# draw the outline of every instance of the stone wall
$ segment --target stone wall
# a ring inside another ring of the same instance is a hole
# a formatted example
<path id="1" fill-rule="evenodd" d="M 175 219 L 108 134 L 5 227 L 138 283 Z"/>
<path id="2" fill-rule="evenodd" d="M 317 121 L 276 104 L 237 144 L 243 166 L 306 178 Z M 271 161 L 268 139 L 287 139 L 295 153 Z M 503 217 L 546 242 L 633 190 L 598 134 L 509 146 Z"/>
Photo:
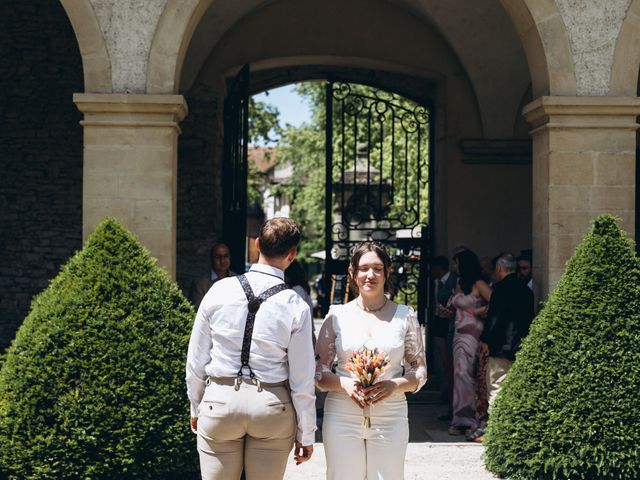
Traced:
<path id="1" fill-rule="evenodd" d="M 62 265 L 81 245 L 82 217 L 82 129 L 79 123 L 81 116 L 72 101 L 72 94 L 83 90 L 82 64 L 72 27 L 60 3 L 49 0 L 2 0 L 0 7 L 0 138 L 0 353 L 8 346 L 28 311 L 32 297 L 44 289 Z"/>
<path id="2" fill-rule="evenodd" d="M 222 235 L 222 184 L 221 180 L 222 164 L 222 101 L 216 92 L 201 85 L 197 85 L 185 94 L 190 113 L 181 125 L 182 133 L 179 138 L 178 167 L 177 232 L 177 270 L 176 279 L 186 294 L 193 279 L 209 271 L 209 249 Z"/>

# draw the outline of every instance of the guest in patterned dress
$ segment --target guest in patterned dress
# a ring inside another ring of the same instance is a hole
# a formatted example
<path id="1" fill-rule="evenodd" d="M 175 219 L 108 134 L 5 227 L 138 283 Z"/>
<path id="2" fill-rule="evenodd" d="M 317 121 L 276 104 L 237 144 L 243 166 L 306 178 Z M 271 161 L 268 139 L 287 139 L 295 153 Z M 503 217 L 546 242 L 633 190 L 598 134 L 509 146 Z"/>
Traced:
<path id="1" fill-rule="evenodd" d="M 453 404 L 453 419 L 448 432 L 452 435 L 463 435 L 467 431 L 472 432 L 477 428 L 476 409 L 476 386 L 475 369 L 480 337 L 483 327 L 483 316 L 491 296 L 491 288 L 482 278 L 482 272 L 478 258 L 472 251 L 467 250 L 457 253 L 454 257 L 454 265 L 458 272 L 459 278 L 457 290 L 452 299 L 451 305 L 455 310 L 453 349 L 454 373 Z"/>

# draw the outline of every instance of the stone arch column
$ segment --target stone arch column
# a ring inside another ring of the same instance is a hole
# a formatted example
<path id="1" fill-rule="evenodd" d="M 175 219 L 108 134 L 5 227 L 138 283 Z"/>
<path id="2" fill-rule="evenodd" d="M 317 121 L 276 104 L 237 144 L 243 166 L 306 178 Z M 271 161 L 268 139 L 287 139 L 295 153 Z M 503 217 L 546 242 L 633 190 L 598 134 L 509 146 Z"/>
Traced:
<path id="1" fill-rule="evenodd" d="M 553 0 L 501 0 L 502 5 L 510 17 L 521 41 L 528 62 L 532 83 L 532 96 L 534 100 L 550 95 L 576 95 L 577 87 L 574 64 L 567 30 L 557 6 Z M 536 298 L 541 300 L 545 299 L 557 279 L 552 273 L 553 266 L 562 262 L 558 255 L 566 255 L 566 248 L 558 253 L 557 243 L 552 240 L 550 224 L 553 218 L 549 201 L 550 187 L 549 159 L 551 147 L 548 136 L 548 131 L 541 127 L 532 131 L 533 143 L 533 166 L 532 179 L 533 205 L 532 246 L 534 254 L 533 273 Z M 527 120 L 531 123 L 534 119 L 529 116 Z"/>
<path id="2" fill-rule="evenodd" d="M 531 76 L 533 99 L 545 95 L 576 95 L 576 80 L 573 59 L 568 36 L 563 20 L 554 1 L 550 0 L 501 0 L 502 5 L 510 17 L 519 36 L 526 56 Z"/>
<path id="3" fill-rule="evenodd" d="M 640 0 L 632 0 L 622 25 L 617 39 L 611 73 L 610 93 L 613 95 L 630 96 L 636 96 L 637 91 L 638 77 L 640 66 Z"/>
<path id="4" fill-rule="evenodd" d="M 103 35 L 91 3 L 87 0 L 60 0 L 69 18 L 75 33 L 81 54 L 83 66 L 85 92 L 98 93 L 107 93 L 112 91 L 111 63 Z"/>
<path id="5" fill-rule="evenodd" d="M 187 108 L 184 98 L 178 95 L 92 94 L 88 93 L 76 94 L 72 97 L 78 108 L 84 115 L 83 212 L 83 235 L 85 239 L 100 221 L 107 216 L 117 217 L 128 228 L 133 231 L 170 275 L 175 279 L 176 258 L 177 138 L 180 132 L 179 124 L 187 114 Z"/>
<path id="6" fill-rule="evenodd" d="M 575 24 L 597 13 L 589 12 L 586 16 L 574 18 L 577 14 L 568 3 L 558 5 L 552 0 L 501 1 L 510 15 L 523 43 L 532 77 L 534 100 L 524 108 L 525 117 L 533 126 L 533 221 L 534 285 L 538 299 L 544 300 L 557 283 L 567 260 L 587 230 L 592 219 L 600 213 L 613 213 L 622 219 L 622 227 L 632 234 L 634 230 L 635 150 L 636 117 L 640 112 L 640 103 L 635 96 L 640 58 L 640 0 L 633 0 L 617 38 L 609 86 L 588 83 L 593 80 L 575 65 L 581 61 L 584 68 L 584 55 L 595 56 L 590 39 Z"/>
<path id="7" fill-rule="evenodd" d="M 183 0 L 169 1 L 157 28 L 154 46 L 150 56 L 154 61 L 152 70 L 169 88 L 155 88 L 164 95 L 154 95 L 139 86 L 136 77 L 115 79 L 109 49 L 114 47 L 107 42 L 108 32 L 103 33 L 99 20 L 90 0 L 60 0 L 73 26 L 82 56 L 85 88 L 83 93 L 75 93 L 73 100 L 84 115 L 83 182 L 83 237 L 86 238 L 93 228 L 106 216 L 116 217 L 135 233 L 171 276 L 175 277 L 176 259 L 177 137 L 180 133 L 179 124 L 188 112 L 183 96 L 171 94 L 175 86 L 174 75 L 180 75 L 178 59 L 188 45 L 193 26 L 189 21 L 193 14 L 197 20 L 199 4 L 203 12 L 208 2 Z M 164 79 L 162 68 L 169 67 L 170 74 Z M 140 92 L 135 94 L 119 92 Z"/>
<path id="8" fill-rule="evenodd" d="M 193 34 L 201 19 L 213 0 L 169 0 L 166 5 L 158 24 L 150 50 L 147 74 L 147 94 L 166 94 L 177 93 L 179 88 L 179 81 L 185 54 Z"/>

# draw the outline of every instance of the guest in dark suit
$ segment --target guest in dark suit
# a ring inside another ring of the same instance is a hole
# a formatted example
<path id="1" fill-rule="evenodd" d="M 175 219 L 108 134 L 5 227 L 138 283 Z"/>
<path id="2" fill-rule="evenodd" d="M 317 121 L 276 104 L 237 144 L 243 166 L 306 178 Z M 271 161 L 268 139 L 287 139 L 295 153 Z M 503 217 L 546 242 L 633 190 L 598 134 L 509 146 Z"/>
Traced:
<path id="1" fill-rule="evenodd" d="M 534 315 L 534 300 L 532 291 L 516 275 L 516 261 L 512 254 L 504 254 L 497 259 L 495 273 L 496 281 L 494 285 L 487 316 L 481 339 L 488 346 L 489 354 L 487 373 L 487 386 L 490 408 L 494 401 L 509 369 L 515 360 L 515 354 L 519 348 L 522 340 L 527 334 Z"/>
<path id="2" fill-rule="evenodd" d="M 210 272 L 194 280 L 191 286 L 189 294 L 189 298 L 197 310 L 201 302 L 205 295 L 214 283 L 223 278 L 230 276 L 236 276 L 237 274 L 230 270 L 230 251 L 227 245 L 223 243 L 215 243 L 210 250 Z"/>
<path id="3" fill-rule="evenodd" d="M 455 272 L 451 271 L 449 260 L 443 256 L 437 256 L 430 261 L 430 274 L 434 281 L 434 292 L 435 300 L 429 327 L 430 333 L 433 339 L 434 351 L 434 364 L 442 365 L 443 375 L 442 392 L 451 410 L 453 381 L 452 345 L 453 329 L 453 310 L 448 308 L 448 303 L 457 283 L 458 278 Z M 442 417 L 442 420 L 450 421 L 451 413 Z"/>
<path id="4" fill-rule="evenodd" d="M 515 359 L 515 353 L 519 349 L 521 341 L 527 334 L 534 315 L 534 298 L 531 289 L 519 279 L 516 273 L 517 263 L 515 257 L 510 253 L 502 253 L 495 260 L 495 265 L 493 289 L 481 338 L 481 352 L 488 351 L 488 358 L 486 368 L 486 384 L 489 412 L 504 380 Z M 485 420 L 480 421 L 480 427 L 474 432 L 467 436 L 467 440 L 481 443 L 483 438 Z"/>

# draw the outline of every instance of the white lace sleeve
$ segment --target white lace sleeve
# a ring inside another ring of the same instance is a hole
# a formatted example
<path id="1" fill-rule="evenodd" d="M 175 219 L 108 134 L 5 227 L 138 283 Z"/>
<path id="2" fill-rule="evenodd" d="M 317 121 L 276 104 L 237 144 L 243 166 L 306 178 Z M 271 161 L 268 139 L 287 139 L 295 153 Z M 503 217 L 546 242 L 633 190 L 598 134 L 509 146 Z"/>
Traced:
<path id="1" fill-rule="evenodd" d="M 405 346 L 404 356 L 405 366 L 405 376 L 412 376 L 417 380 L 418 384 L 413 393 L 417 392 L 423 387 L 427 380 L 427 370 L 426 365 L 424 343 L 421 329 L 414 311 L 410 308 L 406 321 Z"/>
<path id="2" fill-rule="evenodd" d="M 333 326 L 333 313 L 329 311 L 319 332 L 316 345 L 316 371 L 315 375 L 316 385 L 321 390 L 323 389 L 317 385 L 322 378 L 323 374 L 327 373 L 332 373 L 332 368 L 336 358 L 336 348 L 335 344 L 336 336 Z"/>

